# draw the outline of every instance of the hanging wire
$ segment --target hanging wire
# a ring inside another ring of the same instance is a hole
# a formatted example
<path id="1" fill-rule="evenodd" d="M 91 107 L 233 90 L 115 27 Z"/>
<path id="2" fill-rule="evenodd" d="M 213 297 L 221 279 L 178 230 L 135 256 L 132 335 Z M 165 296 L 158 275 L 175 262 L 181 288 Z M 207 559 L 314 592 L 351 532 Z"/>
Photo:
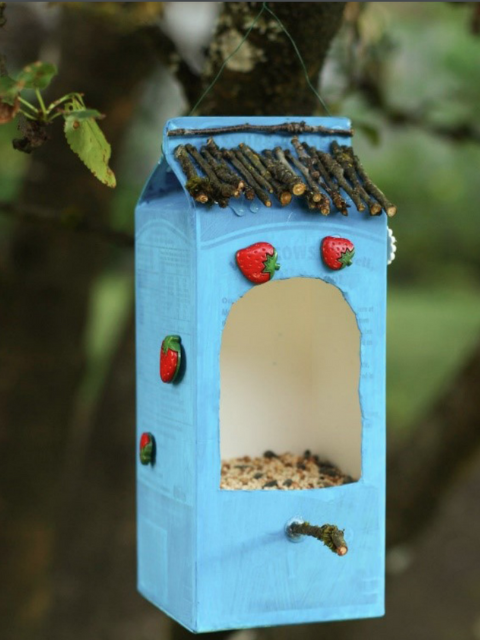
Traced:
<path id="1" fill-rule="evenodd" d="M 252 30 L 260 18 L 265 10 L 272 15 L 290 41 L 299 60 L 303 70 L 308 85 L 319 101 L 322 107 L 329 116 L 331 116 L 330 111 L 318 92 L 311 83 L 305 63 L 297 46 L 296 43 L 284 25 L 272 9 L 264 1 L 260 10 L 256 16 L 240 42 L 233 52 L 229 54 L 222 64 L 215 77 L 202 94 L 190 111 L 188 115 L 192 115 L 217 82 L 224 70 L 229 60 L 237 53 L 249 36 Z"/>
<path id="2" fill-rule="evenodd" d="M 199 105 L 217 82 L 229 60 L 235 55 L 247 39 L 255 25 L 258 21 L 266 8 L 266 2 L 262 3 L 262 7 L 250 26 L 242 39 L 238 45 L 235 49 L 224 61 L 212 82 L 210 84 L 205 90 L 193 107 L 188 115 L 192 115 Z"/>
<path id="3" fill-rule="evenodd" d="M 295 41 L 279 18 L 274 12 L 273 10 L 268 7 L 265 1 L 262 8 L 272 15 L 284 32 L 290 41 L 293 47 L 302 67 L 304 72 L 305 78 L 309 87 L 315 95 L 319 101 L 326 113 L 331 116 L 330 111 L 318 92 L 311 83 L 305 63 L 303 59 Z"/>

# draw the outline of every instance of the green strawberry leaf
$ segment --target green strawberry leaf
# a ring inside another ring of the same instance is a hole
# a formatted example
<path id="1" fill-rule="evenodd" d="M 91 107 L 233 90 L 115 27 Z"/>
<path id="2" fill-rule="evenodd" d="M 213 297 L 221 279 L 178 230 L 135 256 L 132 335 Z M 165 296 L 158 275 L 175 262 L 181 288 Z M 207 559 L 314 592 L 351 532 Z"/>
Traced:
<path id="1" fill-rule="evenodd" d="M 68 144 L 92 173 L 104 184 L 112 188 L 116 186 L 116 178 L 108 164 L 111 154 L 111 148 L 95 119 L 99 117 L 97 111 L 85 109 L 77 98 L 73 98 L 66 108 L 64 129 Z M 94 112 L 92 113 L 82 113 L 81 117 L 78 117 L 78 112 Z"/>
<path id="2" fill-rule="evenodd" d="M 267 255 L 264 265 L 263 273 L 269 273 L 271 278 L 274 276 L 276 270 L 280 270 L 280 264 L 277 264 L 277 252 L 276 249 L 272 255 Z"/>
<path id="3" fill-rule="evenodd" d="M 338 262 L 342 264 L 342 268 L 346 266 L 351 266 L 352 264 L 352 260 L 354 256 L 355 252 L 355 248 L 351 250 L 347 250 L 338 258 Z"/>
<path id="4" fill-rule="evenodd" d="M 52 79 L 57 73 L 57 67 L 52 64 L 38 61 L 29 65 L 28 65 L 17 75 L 16 80 L 19 90 L 25 89 L 36 89 L 43 90 L 49 85 Z"/>
<path id="5" fill-rule="evenodd" d="M 162 349 L 165 354 L 170 350 L 180 354 L 181 349 L 180 342 L 181 341 L 180 336 L 174 335 L 169 335 L 163 340 Z"/>
<path id="6" fill-rule="evenodd" d="M 153 458 L 153 443 L 149 443 L 144 447 L 140 450 L 140 460 L 143 465 L 146 465 L 152 462 Z"/>

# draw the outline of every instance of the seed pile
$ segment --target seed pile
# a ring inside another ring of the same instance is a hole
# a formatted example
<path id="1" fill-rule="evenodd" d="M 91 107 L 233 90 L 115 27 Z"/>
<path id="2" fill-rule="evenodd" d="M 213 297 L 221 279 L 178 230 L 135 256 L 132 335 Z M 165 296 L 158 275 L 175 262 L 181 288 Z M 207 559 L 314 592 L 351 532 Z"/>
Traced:
<path id="1" fill-rule="evenodd" d="M 309 209 L 327 215 L 336 210 L 347 216 L 349 204 L 344 197 L 346 193 L 360 212 L 367 209 L 372 217 L 385 211 L 388 216 L 395 216 L 396 208 L 370 179 L 351 147 L 332 142 L 329 154 L 312 146 L 293 136 L 290 148 L 277 147 L 257 152 L 243 142 L 231 149 L 220 148 L 212 137 L 206 143 L 198 148 L 191 144 L 177 145 L 173 155 L 179 163 L 187 179 L 185 187 L 195 200 L 202 204 L 216 204 L 221 207 L 227 207 L 231 198 L 259 199 L 265 207 L 271 207 L 273 201 L 277 200 L 281 207 L 288 205 L 294 197 L 303 200 Z"/>
<path id="2" fill-rule="evenodd" d="M 321 488 L 344 485 L 355 481 L 352 477 L 342 472 L 338 467 L 307 450 L 302 456 L 289 453 L 278 455 L 271 451 L 267 451 L 260 457 L 245 456 L 222 461 L 221 472 L 221 489 L 234 490 L 253 490 L 262 489 L 269 490 L 273 489 L 286 490 Z"/>

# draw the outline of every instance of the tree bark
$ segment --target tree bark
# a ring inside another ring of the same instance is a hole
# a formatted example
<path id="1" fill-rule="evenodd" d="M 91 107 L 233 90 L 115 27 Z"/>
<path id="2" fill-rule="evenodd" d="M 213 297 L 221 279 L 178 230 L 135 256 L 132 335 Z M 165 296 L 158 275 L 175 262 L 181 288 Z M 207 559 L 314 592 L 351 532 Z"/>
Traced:
<path id="1" fill-rule="evenodd" d="M 480 378 L 480 340 L 468 361 L 447 392 L 442 394 L 430 412 L 414 430 L 408 439 L 390 455 L 388 464 L 387 539 L 390 547 L 414 539 L 433 518 L 446 493 L 454 484 L 459 474 L 467 467 L 469 462 L 478 452 L 480 445 L 480 434 L 478 408 L 478 386 Z"/>
<path id="2" fill-rule="evenodd" d="M 320 108 L 317 98 L 308 86 L 300 63 L 288 38 L 273 17 L 265 11 L 239 51 L 228 62 L 221 76 L 204 100 L 200 109 L 202 114 L 231 115 L 310 115 Z M 345 2 L 287 2 L 269 4 L 294 39 L 305 62 L 311 82 L 315 87 L 332 40 L 340 28 Z M 210 48 L 208 59 L 204 74 L 204 86 L 208 85 L 216 75 L 226 57 L 235 50 L 261 8 L 261 3 L 228 2 L 224 4 Z"/>
<path id="3" fill-rule="evenodd" d="M 0 421 L 2 432 L 1 469 L 8 481 L 2 489 L 2 514 L 0 563 L 5 590 L 1 615 L 4 637 L 19 640 L 43 637 L 44 622 L 54 600 L 52 577 L 58 519 L 68 518 L 68 511 L 58 513 L 59 498 L 62 494 L 61 480 L 71 423 L 71 413 L 84 366 L 84 333 L 92 284 L 103 266 L 106 253 L 105 245 L 90 238 L 60 233 L 53 229 L 19 224 L 12 229 L 8 254 L 2 262 L 0 276 L 0 382 L 1 386 Z M 87 103 L 109 115 L 102 124 L 116 156 L 135 105 L 137 88 L 150 71 L 152 61 L 141 40 L 126 34 L 119 34 L 104 21 L 97 21 L 87 12 L 64 11 L 56 32 L 61 57 L 60 74 L 52 88 L 58 96 L 73 90 L 84 91 Z M 52 129 L 52 140 L 34 154 L 20 198 L 20 206 L 38 205 L 49 209 L 79 211 L 88 221 L 94 215 L 106 219 L 112 192 L 97 181 L 68 148 L 59 126 Z"/>

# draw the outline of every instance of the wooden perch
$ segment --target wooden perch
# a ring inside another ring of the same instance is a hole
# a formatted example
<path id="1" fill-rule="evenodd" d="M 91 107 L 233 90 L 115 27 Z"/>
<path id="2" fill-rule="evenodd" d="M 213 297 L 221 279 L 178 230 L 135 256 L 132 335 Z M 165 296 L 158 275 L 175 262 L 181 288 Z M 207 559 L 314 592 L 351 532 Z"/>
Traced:
<path id="1" fill-rule="evenodd" d="M 210 197 L 213 197 L 211 185 L 208 178 L 199 176 L 183 145 L 178 145 L 174 152 L 174 156 L 179 163 L 187 179 L 186 188 L 190 195 L 197 201 L 203 204 L 207 203 Z"/>
<path id="2" fill-rule="evenodd" d="M 334 158 L 343 168 L 344 174 L 351 184 L 354 191 L 368 206 L 371 215 L 377 215 L 381 213 L 383 206 L 373 199 L 370 194 L 366 192 L 359 180 L 357 174 L 352 156 L 348 152 L 349 147 L 345 146 L 340 147 L 336 141 L 333 141 L 331 147 Z"/>
<path id="3" fill-rule="evenodd" d="M 308 522 L 294 522 L 288 526 L 288 535 L 294 538 L 303 535 L 310 536 L 322 542 L 333 552 L 340 556 L 344 556 L 348 551 L 348 547 L 345 541 L 344 535 L 344 531 L 339 529 L 336 525 L 327 524 L 320 526 L 312 525 Z"/>
<path id="4" fill-rule="evenodd" d="M 351 137 L 354 133 L 353 129 L 333 129 L 319 125 L 315 126 L 307 125 L 304 121 L 298 122 L 283 123 L 276 125 L 254 125 L 247 123 L 229 126 L 200 129 L 186 129 L 182 128 L 169 130 L 166 134 L 170 137 L 187 136 L 208 136 L 231 133 L 246 132 L 281 133 L 296 135 L 303 133 L 313 133 L 327 135 L 342 136 Z"/>
<path id="5" fill-rule="evenodd" d="M 363 166 L 351 147 L 342 146 L 341 149 L 351 157 L 351 159 L 360 178 L 363 182 L 364 189 L 376 199 L 382 206 L 388 216 L 393 217 L 396 213 L 397 207 L 388 200 L 385 195 L 371 180 L 368 176 Z"/>

